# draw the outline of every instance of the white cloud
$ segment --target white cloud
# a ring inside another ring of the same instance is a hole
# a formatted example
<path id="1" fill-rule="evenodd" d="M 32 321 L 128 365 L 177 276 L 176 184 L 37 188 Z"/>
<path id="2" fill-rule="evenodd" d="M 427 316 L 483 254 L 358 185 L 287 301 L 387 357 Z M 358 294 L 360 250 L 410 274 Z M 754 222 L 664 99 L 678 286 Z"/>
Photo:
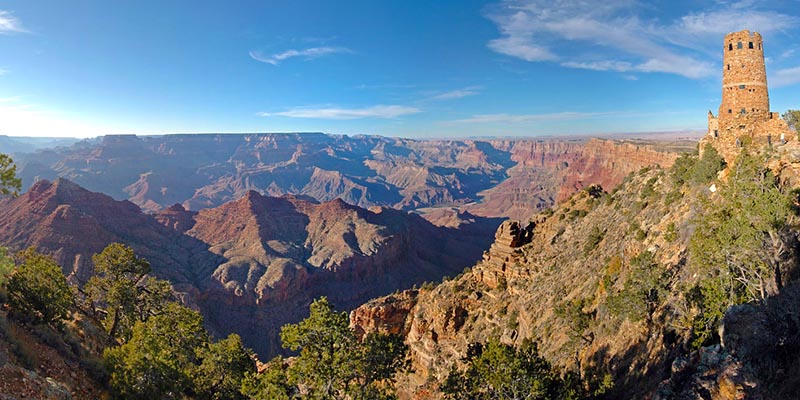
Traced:
<path id="1" fill-rule="evenodd" d="M 430 97 L 430 100 L 435 100 L 440 101 L 458 99 L 467 97 L 472 96 L 478 94 L 478 87 L 469 87 L 465 88 L 449 91 L 440 93 L 434 95 Z"/>
<path id="2" fill-rule="evenodd" d="M 643 10 L 653 11 L 653 6 L 630 0 L 625 0 L 603 4 L 596 2 L 578 2 L 570 0 L 505 0 L 487 15 L 497 26 L 502 37 L 489 41 L 488 47 L 497 52 L 529 61 L 558 61 L 564 67 L 617 72 L 656 72 L 674 74 L 694 79 L 716 76 L 717 70 L 712 62 L 717 56 L 717 48 L 723 34 L 746 27 L 767 34 L 787 30 L 798 23 L 797 17 L 768 10 L 762 10 L 759 5 L 745 2 L 736 2 L 723 4 L 714 9 L 690 13 L 671 21 L 664 22 L 640 15 Z M 603 54 L 603 59 L 597 59 L 598 54 Z M 570 52 L 559 50 L 568 47 Z"/>
<path id="3" fill-rule="evenodd" d="M 8 11 L 0 10 L 0 34 L 10 33 L 14 33 L 27 32 L 22 26 L 21 22 Z"/>
<path id="4" fill-rule="evenodd" d="M 503 38 L 491 40 L 487 46 L 494 51 L 503 54 L 519 58 L 529 62 L 542 61 L 552 61 L 559 58 L 547 48 L 532 44 L 521 38 L 516 36 L 508 36 Z"/>
<path id="5" fill-rule="evenodd" d="M 779 59 L 783 59 L 792 57 L 796 52 L 796 49 L 788 49 L 781 53 L 781 54 L 779 57 Z"/>
<path id="6" fill-rule="evenodd" d="M 9 70 L 1 68 L 0 69 L 0 76 L 7 75 L 9 72 Z"/>
<path id="7" fill-rule="evenodd" d="M 360 108 L 294 108 L 286 111 L 278 112 L 261 112 L 257 113 L 258 116 L 267 117 L 279 116 L 283 117 L 317 119 L 344 120 L 368 118 L 372 118 L 391 119 L 406 115 L 415 114 L 421 112 L 419 108 L 396 105 L 377 105 L 375 106 Z"/>
<path id="8" fill-rule="evenodd" d="M 633 67 L 632 63 L 621 61 L 607 61 L 602 61 L 580 62 L 572 61 L 561 63 L 561 65 L 566 67 L 599 71 L 611 71 L 624 72 L 631 71 Z"/>
<path id="9" fill-rule="evenodd" d="M 776 87 L 791 86 L 800 83 L 800 67 L 795 67 L 793 68 L 782 69 L 769 74 L 768 81 L 771 87 Z"/>
<path id="10" fill-rule="evenodd" d="M 373 89 L 406 89 L 415 88 L 419 86 L 412 84 L 359 84 L 354 88 L 363 90 L 368 89 L 372 90 Z"/>
<path id="11" fill-rule="evenodd" d="M 464 119 L 450 121 L 450 123 L 467 124 L 503 123 L 506 124 L 516 124 L 532 122 L 553 121 L 578 120 L 590 119 L 597 117 L 620 115 L 620 112 L 561 112 L 557 113 L 531 114 L 508 114 L 504 113 L 496 114 L 483 114 Z"/>
<path id="12" fill-rule="evenodd" d="M 257 61 L 273 65 L 277 65 L 283 61 L 292 58 L 300 57 L 309 60 L 333 54 L 342 53 L 352 53 L 352 50 L 342 47 L 313 47 L 315 48 L 301 49 L 303 50 L 292 49 L 279 53 L 266 56 L 261 53 L 256 51 L 252 51 L 249 53 L 250 57 Z"/>
<path id="13" fill-rule="evenodd" d="M 737 2 L 730 6 L 722 6 L 710 11 L 691 13 L 682 17 L 674 24 L 665 30 L 671 30 L 670 34 L 677 35 L 683 32 L 684 38 L 688 40 L 699 35 L 704 35 L 719 40 L 720 35 L 741 30 L 745 27 L 750 30 L 759 32 L 763 35 L 781 31 L 793 27 L 797 22 L 797 17 L 767 10 L 759 10 L 757 6 L 753 4 L 749 6 L 742 2 Z"/>

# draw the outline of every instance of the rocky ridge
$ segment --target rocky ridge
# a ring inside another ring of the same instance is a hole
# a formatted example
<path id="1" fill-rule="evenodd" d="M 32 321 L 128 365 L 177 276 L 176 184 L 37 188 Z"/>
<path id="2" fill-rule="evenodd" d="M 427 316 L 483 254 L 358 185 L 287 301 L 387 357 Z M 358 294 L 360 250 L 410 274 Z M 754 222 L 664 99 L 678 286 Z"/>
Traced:
<path id="1" fill-rule="evenodd" d="M 82 285 L 93 272 L 91 257 L 112 242 L 125 243 L 151 262 L 154 275 L 169 280 L 184 303 L 201 310 L 211 331 L 221 336 L 235 331 L 264 358 L 280 352 L 276 338 L 281 325 L 301 320 L 312 299 L 325 295 L 343 309 L 352 308 L 371 298 L 457 273 L 479 258 L 499 220 L 467 218 L 466 214 L 458 214 L 460 229 L 436 226 L 416 215 L 385 208 L 363 209 L 338 199 L 322 203 L 298 196 L 270 197 L 251 191 L 239 200 L 197 212 L 175 205 L 152 215 L 145 214 L 130 201 L 115 201 L 109 196 L 88 191 L 64 178 L 51 182 L 41 180 L 18 198 L 0 200 L 0 244 L 18 250 L 32 246 L 54 257 L 73 284 Z"/>
<path id="2" fill-rule="evenodd" d="M 771 298 L 765 305 L 751 304 L 729 308 L 722 325 L 721 344 L 693 350 L 688 345 L 692 329 L 690 302 L 682 293 L 702 278 L 687 268 L 687 250 L 704 198 L 715 198 L 707 186 L 676 192 L 675 178 L 661 168 L 645 169 L 627 178 L 620 187 L 608 195 L 590 186 L 555 208 L 524 223 L 505 222 L 497 231 L 494 244 L 471 270 L 434 287 L 373 300 L 351 312 L 351 324 L 359 332 L 385 331 L 403 333 L 410 349 L 414 372 L 402 376 L 396 385 L 401 398 L 436 398 L 438 384 L 444 380 L 452 368 L 459 368 L 469 344 L 495 337 L 504 343 L 519 345 L 528 338 L 539 342 L 539 352 L 562 370 L 578 371 L 587 382 L 602 380 L 606 375 L 615 381 L 610 398 L 769 398 L 768 390 L 783 393 L 793 390 L 792 371 L 798 371 L 797 364 L 783 359 L 800 354 L 800 332 L 795 327 L 797 287 L 795 266 L 799 245 L 790 233 L 784 239 L 788 250 L 779 264 L 785 287 L 779 293 L 776 285 L 770 285 Z M 657 305 L 639 310 L 627 303 L 619 303 L 640 261 L 649 259 L 666 286 L 664 297 Z M 788 145 L 775 150 L 770 165 L 787 191 L 797 182 L 800 146 Z M 765 388 L 764 376 L 771 376 L 772 389 Z M 788 366 L 778 371 L 768 369 L 777 365 Z M 779 350 L 774 347 L 776 343 L 788 343 Z"/>

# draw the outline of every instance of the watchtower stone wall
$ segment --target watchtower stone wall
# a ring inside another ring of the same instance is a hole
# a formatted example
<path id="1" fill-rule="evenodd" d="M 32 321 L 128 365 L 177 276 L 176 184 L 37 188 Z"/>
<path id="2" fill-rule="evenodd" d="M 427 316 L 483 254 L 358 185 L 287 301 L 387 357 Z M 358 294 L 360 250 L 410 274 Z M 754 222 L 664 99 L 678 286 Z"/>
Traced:
<path id="1" fill-rule="evenodd" d="M 722 100 L 718 115 L 722 124 L 742 119 L 742 116 L 752 119 L 763 119 L 769 112 L 769 102 L 762 36 L 758 33 L 745 30 L 726 35 L 724 43 L 723 58 Z"/>
<path id="2" fill-rule="evenodd" d="M 713 145 L 730 164 L 739 153 L 742 146 L 752 144 L 759 147 L 783 144 L 781 138 L 788 141 L 791 137 L 788 126 L 778 114 L 770 111 L 766 70 L 764 58 L 764 43 L 760 33 L 745 30 L 726 34 L 723 44 L 723 63 L 722 100 L 716 117 L 709 110 L 708 121 L 708 132 L 701 142 L 701 150 L 708 143 Z"/>

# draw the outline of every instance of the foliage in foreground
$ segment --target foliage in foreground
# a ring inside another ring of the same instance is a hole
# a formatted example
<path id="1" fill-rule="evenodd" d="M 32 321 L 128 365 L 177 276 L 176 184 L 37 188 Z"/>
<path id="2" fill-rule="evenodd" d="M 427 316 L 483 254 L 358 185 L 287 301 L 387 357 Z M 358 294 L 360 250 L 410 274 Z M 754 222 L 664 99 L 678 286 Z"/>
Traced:
<path id="1" fill-rule="evenodd" d="M 172 298 L 172 291 L 168 282 L 147 275 L 151 270 L 149 262 L 137 256 L 130 247 L 117 243 L 111 243 L 99 254 L 92 256 L 95 268 L 95 274 L 84 287 L 92 312 L 101 318 L 103 326 L 111 337 L 119 342 L 124 343 L 130 339 L 135 322 L 144 322 L 150 317 L 160 314 L 165 306 Z"/>
<path id="2" fill-rule="evenodd" d="M 507 399 L 533 400 L 538 399 L 578 399 L 591 397 L 579 378 L 573 374 L 568 374 L 563 378 L 538 352 L 537 344 L 527 341 L 518 349 L 491 339 L 485 344 L 470 344 L 465 360 L 467 367 L 463 371 L 452 370 L 441 389 L 447 399 L 472 399 L 476 400 Z M 595 388 L 594 394 L 600 394 L 611 387 L 610 381 L 603 383 L 603 387 Z"/>
<path id="3" fill-rule="evenodd" d="M 255 371 L 255 364 L 250 351 L 244 348 L 239 337 L 233 334 L 218 343 L 211 343 L 202 325 L 203 320 L 199 313 L 175 303 L 168 303 L 162 314 L 148 318 L 145 322 L 138 322 L 134 325 L 131 338 L 126 344 L 105 350 L 104 357 L 111 373 L 111 387 L 118 398 L 169 398 L 232 399 L 243 398 L 238 389 L 246 373 Z"/>
<path id="4" fill-rule="evenodd" d="M 800 135 L 800 120 L 800 110 L 792 110 L 790 109 L 782 114 L 782 118 L 786 121 L 789 127 L 794 130 Z"/>
<path id="5" fill-rule="evenodd" d="M 385 399 L 394 398 L 392 381 L 395 373 L 407 366 L 406 347 L 399 335 L 369 334 L 360 340 L 349 326 L 347 313 L 336 313 L 326 298 L 322 297 L 311 304 L 309 317 L 297 324 L 290 324 L 282 327 L 281 338 L 283 347 L 300 353 L 287 367 L 280 357 L 272 361 L 264 373 L 250 376 L 243 384 L 243 392 L 253 398 L 287 399 L 292 398 L 325 399 Z"/>
<path id="6" fill-rule="evenodd" d="M 753 156 L 743 152 L 731 168 L 728 181 L 720 186 L 718 197 L 706 203 L 696 222 L 697 226 L 689 242 L 689 260 L 694 272 L 705 278 L 689 290 L 688 298 L 692 305 L 701 310 L 693 322 L 693 347 L 699 347 L 716 339 L 716 326 L 729 306 L 754 301 L 762 301 L 780 285 L 780 261 L 790 250 L 782 236 L 786 228 L 791 211 L 790 196 L 781 192 L 776 178 L 765 166 L 765 159 L 761 156 Z"/>
<path id="7" fill-rule="evenodd" d="M 0 153 L 0 195 L 8 195 L 17 196 L 21 188 L 21 180 L 16 177 L 16 166 L 13 161 L 8 155 Z"/>
<path id="8" fill-rule="evenodd" d="M 61 269 L 53 259 L 37 252 L 35 248 L 30 248 L 21 252 L 17 256 L 20 260 L 20 264 L 15 268 L 8 278 L 5 289 L 7 293 L 8 302 L 15 314 L 34 323 L 52 324 L 57 326 L 66 318 L 74 299 L 74 295 L 63 274 Z"/>
<path id="9" fill-rule="evenodd" d="M 13 271 L 15 266 L 13 258 L 8 254 L 8 249 L 4 247 L 0 247 L 0 293 L 4 293 L 3 289 L 10 275 Z M 4 296 L 0 295 L 0 302 L 3 302 Z"/>

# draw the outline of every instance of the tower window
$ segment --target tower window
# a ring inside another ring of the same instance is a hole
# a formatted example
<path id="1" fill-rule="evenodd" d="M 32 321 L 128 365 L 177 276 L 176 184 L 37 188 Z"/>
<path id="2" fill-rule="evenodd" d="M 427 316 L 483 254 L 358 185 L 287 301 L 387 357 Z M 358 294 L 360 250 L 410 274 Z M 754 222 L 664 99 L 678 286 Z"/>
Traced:
<path id="1" fill-rule="evenodd" d="M 728 109 L 728 112 L 729 114 L 732 113 L 732 109 Z"/>
<path id="2" fill-rule="evenodd" d="M 729 51 L 733 50 L 733 46 L 731 42 L 728 47 Z"/>
<path id="3" fill-rule="evenodd" d="M 741 49 L 743 48 L 743 44 L 742 42 L 738 42 L 737 45 L 737 49 Z"/>
<path id="4" fill-rule="evenodd" d="M 739 89 L 745 89 L 746 86 L 744 85 L 739 85 Z"/>
<path id="5" fill-rule="evenodd" d="M 730 70 L 730 64 L 727 65 L 727 70 Z"/>
<path id="6" fill-rule="evenodd" d="M 748 48 L 750 49 L 754 49 L 754 46 L 753 42 L 749 42 Z"/>
<path id="7" fill-rule="evenodd" d="M 746 114 L 746 109 L 744 108 L 741 109 L 741 114 Z"/>
<path id="8" fill-rule="evenodd" d="M 759 50 L 762 50 L 762 45 L 760 42 L 758 46 Z"/>

